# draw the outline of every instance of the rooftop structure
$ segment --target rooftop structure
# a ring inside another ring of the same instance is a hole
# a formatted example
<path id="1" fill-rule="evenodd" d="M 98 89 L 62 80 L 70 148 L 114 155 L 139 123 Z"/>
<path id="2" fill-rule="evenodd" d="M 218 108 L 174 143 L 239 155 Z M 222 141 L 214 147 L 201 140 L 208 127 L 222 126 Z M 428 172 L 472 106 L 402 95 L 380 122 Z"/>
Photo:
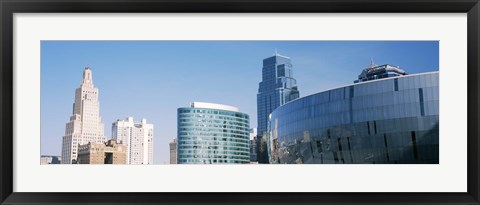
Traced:
<path id="1" fill-rule="evenodd" d="M 226 110 L 230 111 L 239 112 L 239 108 L 232 106 L 220 104 L 213 103 L 199 102 L 193 102 L 192 104 L 191 102 L 191 107 L 194 108 L 200 108 L 215 109 Z"/>
<path id="2" fill-rule="evenodd" d="M 399 76 L 406 75 L 408 74 L 403 70 L 400 67 L 387 64 L 381 65 L 378 66 L 374 64 L 372 59 L 372 61 L 369 67 L 363 70 L 361 74 L 358 76 L 358 80 L 355 80 L 354 83 L 364 82 L 367 81 L 386 78 Z"/>

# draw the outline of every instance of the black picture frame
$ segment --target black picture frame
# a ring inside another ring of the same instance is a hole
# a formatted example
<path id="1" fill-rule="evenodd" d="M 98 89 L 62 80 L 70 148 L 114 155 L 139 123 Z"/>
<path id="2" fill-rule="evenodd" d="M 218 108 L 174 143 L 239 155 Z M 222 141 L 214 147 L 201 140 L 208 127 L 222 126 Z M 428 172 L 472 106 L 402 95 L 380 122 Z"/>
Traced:
<path id="1" fill-rule="evenodd" d="M 480 9 L 479 0 L 335 0 L 233 0 L 227 1 L 211 0 L 85 0 L 0 0 L 1 20 L 1 53 L 0 57 L 1 69 L 0 112 L 2 116 L 0 120 L 0 200 L 2 204 L 133 204 L 143 203 L 162 204 L 194 204 L 198 203 L 209 204 L 215 203 L 252 204 L 354 204 L 360 203 L 367 204 L 375 203 L 416 204 L 480 204 L 479 195 L 479 133 L 478 129 L 479 103 L 479 46 L 479 29 Z M 227 12 L 246 13 L 309 13 L 313 12 L 348 13 L 467 13 L 468 37 L 468 166 L 468 188 L 466 193 L 85 193 L 23 193 L 13 192 L 13 178 L 15 174 L 13 168 L 13 108 L 16 104 L 13 100 L 13 14 L 18 13 L 102 13 L 133 12 L 146 13 L 157 12 L 176 13 L 203 12 L 223 13 Z"/>

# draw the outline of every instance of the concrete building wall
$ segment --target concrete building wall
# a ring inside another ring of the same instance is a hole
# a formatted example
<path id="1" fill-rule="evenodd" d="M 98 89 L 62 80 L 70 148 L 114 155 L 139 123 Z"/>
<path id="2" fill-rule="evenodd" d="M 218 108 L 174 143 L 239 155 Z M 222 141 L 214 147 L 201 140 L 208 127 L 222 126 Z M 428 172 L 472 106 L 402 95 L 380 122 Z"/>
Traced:
<path id="1" fill-rule="evenodd" d="M 107 143 L 89 143 L 85 145 L 80 145 L 79 148 L 78 163 L 81 164 L 126 164 L 126 146 L 110 139 Z"/>

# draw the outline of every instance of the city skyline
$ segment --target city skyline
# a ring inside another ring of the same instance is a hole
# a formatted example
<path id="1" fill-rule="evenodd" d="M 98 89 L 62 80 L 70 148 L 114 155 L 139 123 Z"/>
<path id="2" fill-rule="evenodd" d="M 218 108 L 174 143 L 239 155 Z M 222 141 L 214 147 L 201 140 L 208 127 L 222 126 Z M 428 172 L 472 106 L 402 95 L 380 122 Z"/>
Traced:
<path id="1" fill-rule="evenodd" d="M 111 139 L 111 124 L 118 119 L 132 117 L 136 119 L 145 118 L 155 126 L 154 153 L 154 164 L 162 164 L 169 161 L 169 144 L 176 135 L 176 109 L 192 102 L 199 101 L 226 104 L 238 107 L 244 112 L 250 115 L 250 128 L 256 128 L 256 96 L 261 78 L 262 60 L 274 54 L 276 48 L 280 54 L 291 57 L 301 97 L 340 86 L 352 84 L 362 70 L 368 66 L 372 56 L 377 64 L 392 64 L 402 67 L 410 74 L 438 70 L 438 42 L 374 42 L 286 41 L 258 42 L 246 41 L 173 41 L 141 41 L 137 42 L 127 41 L 88 41 L 65 42 L 61 41 L 42 41 L 42 108 L 41 155 L 59 155 L 60 140 L 64 129 L 64 124 L 68 117 L 73 97 L 72 90 L 79 85 L 81 72 L 85 66 L 90 66 L 95 74 L 95 84 L 99 89 L 100 97 L 100 115 L 105 126 L 105 137 Z M 199 93 L 206 89 L 215 92 Z"/>

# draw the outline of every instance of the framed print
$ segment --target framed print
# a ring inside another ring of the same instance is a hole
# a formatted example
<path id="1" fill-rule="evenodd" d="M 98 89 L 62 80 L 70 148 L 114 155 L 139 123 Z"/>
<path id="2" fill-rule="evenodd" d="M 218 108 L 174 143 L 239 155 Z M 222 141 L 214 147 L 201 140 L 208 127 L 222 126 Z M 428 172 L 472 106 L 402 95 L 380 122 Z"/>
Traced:
<path id="1" fill-rule="evenodd" d="M 341 1 L 227 1 L 104 1 L 40 1 L 2 1 L 2 38 L 1 175 L 1 204 L 34 204 L 75 203 L 79 204 L 156 203 L 163 204 L 228 203 L 266 204 L 271 203 L 305 204 L 310 203 L 396 203 L 433 204 L 437 203 L 478 204 L 478 51 L 478 1 Z"/>

